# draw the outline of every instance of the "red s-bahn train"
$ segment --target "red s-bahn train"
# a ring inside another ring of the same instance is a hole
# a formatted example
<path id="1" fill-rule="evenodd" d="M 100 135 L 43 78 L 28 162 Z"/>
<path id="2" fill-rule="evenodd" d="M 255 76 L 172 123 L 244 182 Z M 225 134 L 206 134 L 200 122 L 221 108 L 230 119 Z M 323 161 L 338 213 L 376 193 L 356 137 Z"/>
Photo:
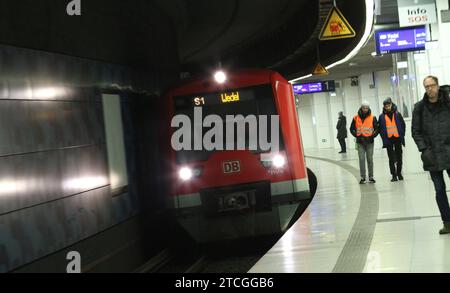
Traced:
<path id="1" fill-rule="evenodd" d="M 314 174 L 306 168 L 292 86 L 278 73 L 268 70 L 243 70 L 201 78 L 193 78 L 172 89 L 166 94 L 165 101 L 167 109 L 170 132 L 168 159 L 170 166 L 170 193 L 167 203 L 181 225 L 197 242 L 202 243 L 228 239 L 233 239 L 283 233 L 299 216 L 299 203 L 312 197 L 318 184 Z M 219 117 L 226 122 L 215 131 L 215 150 L 200 144 L 205 141 L 206 132 L 217 126 L 210 122 L 205 123 L 208 115 L 215 118 L 216 124 Z M 278 119 L 278 126 L 267 128 L 267 134 L 261 133 L 261 119 L 256 129 L 252 128 L 250 116 L 257 117 L 265 116 L 271 124 Z M 278 145 L 274 144 L 268 149 L 261 146 L 261 135 L 267 136 L 265 142 L 278 140 Z M 244 132 L 239 132 L 237 121 L 246 121 Z M 183 127 L 187 130 L 195 129 L 183 137 L 177 132 Z M 230 115 L 236 117 L 235 125 L 227 120 Z M 174 147 L 174 141 L 191 148 Z M 230 136 L 224 130 L 233 127 Z M 259 140 L 255 142 L 255 131 L 259 134 Z M 223 139 L 227 142 L 217 144 L 217 139 Z M 229 144 L 235 148 L 228 148 Z"/>

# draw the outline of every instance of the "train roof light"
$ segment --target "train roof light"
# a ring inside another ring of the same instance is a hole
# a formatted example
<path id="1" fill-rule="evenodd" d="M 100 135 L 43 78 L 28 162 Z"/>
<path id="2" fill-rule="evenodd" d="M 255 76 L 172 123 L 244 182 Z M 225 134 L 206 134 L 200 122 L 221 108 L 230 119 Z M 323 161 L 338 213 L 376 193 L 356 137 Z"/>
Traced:
<path id="1" fill-rule="evenodd" d="M 214 79 L 215 79 L 217 83 L 222 84 L 226 81 L 227 77 L 225 73 L 222 71 L 217 71 L 214 75 Z"/>

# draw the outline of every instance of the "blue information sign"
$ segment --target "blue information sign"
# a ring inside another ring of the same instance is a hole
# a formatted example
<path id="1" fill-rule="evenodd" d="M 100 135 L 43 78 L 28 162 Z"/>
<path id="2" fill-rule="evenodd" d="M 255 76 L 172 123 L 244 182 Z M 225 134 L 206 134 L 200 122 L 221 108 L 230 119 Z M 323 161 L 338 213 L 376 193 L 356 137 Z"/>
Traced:
<path id="1" fill-rule="evenodd" d="M 293 85 L 294 93 L 299 94 L 304 94 L 308 93 L 321 92 L 322 90 L 322 84 L 321 82 L 317 82 L 315 83 L 311 83 L 299 84 Z"/>
<path id="2" fill-rule="evenodd" d="M 421 26 L 417 27 L 410 27 L 402 29 L 375 31 L 375 37 L 377 54 L 395 53 L 396 52 L 406 51 L 425 50 L 426 36 L 426 31 L 425 26 Z"/>
<path id="3" fill-rule="evenodd" d="M 331 81 L 314 82 L 310 83 L 296 84 L 293 85 L 293 89 L 295 94 L 307 94 L 311 93 L 324 92 L 333 91 L 335 90 L 335 86 L 334 81 L 330 80 Z"/>

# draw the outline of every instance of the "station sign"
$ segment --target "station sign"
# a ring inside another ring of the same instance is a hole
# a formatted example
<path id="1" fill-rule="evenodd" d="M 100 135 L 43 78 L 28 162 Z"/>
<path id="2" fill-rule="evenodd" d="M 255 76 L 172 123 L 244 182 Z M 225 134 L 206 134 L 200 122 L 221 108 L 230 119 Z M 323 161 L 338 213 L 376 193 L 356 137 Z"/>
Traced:
<path id="1" fill-rule="evenodd" d="M 437 23 L 436 6 L 435 0 L 397 0 L 398 7 L 399 19 L 400 27 L 416 26 L 419 25 Z"/>
<path id="2" fill-rule="evenodd" d="M 417 27 L 411 27 L 398 29 L 388 30 L 380 30 L 375 32 L 376 50 L 378 55 L 382 54 L 398 52 L 406 51 L 410 51 L 425 50 L 426 42 L 427 35 L 425 26 L 421 26 Z"/>
<path id="3" fill-rule="evenodd" d="M 314 82 L 298 84 L 294 84 L 293 86 L 293 90 L 295 94 L 307 94 L 314 93 L 335 91 L 335 84 L 334 80 L 327 80 L 329 81 Z"/>

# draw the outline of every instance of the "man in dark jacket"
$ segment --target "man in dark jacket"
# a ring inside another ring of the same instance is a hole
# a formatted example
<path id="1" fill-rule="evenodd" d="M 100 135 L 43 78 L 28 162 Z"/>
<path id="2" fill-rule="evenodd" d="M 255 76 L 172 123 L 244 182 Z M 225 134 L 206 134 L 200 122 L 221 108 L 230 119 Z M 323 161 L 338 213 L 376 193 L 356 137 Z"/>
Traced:
<path id="1" fill-rule="evenodd" d="M 383 148 L 386 148 L 388 153 L 390 170 L 392 177 L 391 182 L 404 179 L 401 173 L 402 167 L 402 145 L 405 146 L 405 123 L 403 117 L 397 110 L 397 106 L 393 103 L 391 98 L 387 98 L 383 103 L 383 111 L 379 118 L 379 129 L 383 144 Z"/>
<path id="2" fill-rule="evenodd" d="M 441 234 L 450 234 L 450 209 L 446 191 L 446 185 L 442 174 L 445 169 L 450 176 L 450 102 L 448 94 L 439 88 L 438 79 L 433 76 L 429 76 L 424 79 L 423 83 L 426 91 L 422 100 L 415 104 L 412 121 L 412 135 L 420 152 L 424 170 L 429 171 L 434 184 L 436 195 L 436 199 L 444 226 L 439 232 Z"/>
<path id="3" fill-rule="evenodd" d="M 357 115 L 353 119 L 350 129 L 351 134 L 356 138 L 357 145 L 359 158 L 360 172 L 361 177 L 360 184 L 364 184 L 366 180 L 366 176 L 365 161 L 367 158 L 369 181 L 371 184 L 376 182 L 373 176 L 373 161 L 374 139 L 378 134 L 378 125 L 377 120 L 372 114 L 370 109 L 370 105 L 367 101 L 363 101 Z"/>
<path id="4" fill-rule="evenodd" d="M 347 130 L 346 117 L 344 116 L 342 111 L 338 112 L 339 116 L 336 128 L 337 130 L 337 138 L 339 142 L 341 147 L 341 151 L 338 153 L 346 153 L 346 144 L 345 140 L 347 137 Z"/>

